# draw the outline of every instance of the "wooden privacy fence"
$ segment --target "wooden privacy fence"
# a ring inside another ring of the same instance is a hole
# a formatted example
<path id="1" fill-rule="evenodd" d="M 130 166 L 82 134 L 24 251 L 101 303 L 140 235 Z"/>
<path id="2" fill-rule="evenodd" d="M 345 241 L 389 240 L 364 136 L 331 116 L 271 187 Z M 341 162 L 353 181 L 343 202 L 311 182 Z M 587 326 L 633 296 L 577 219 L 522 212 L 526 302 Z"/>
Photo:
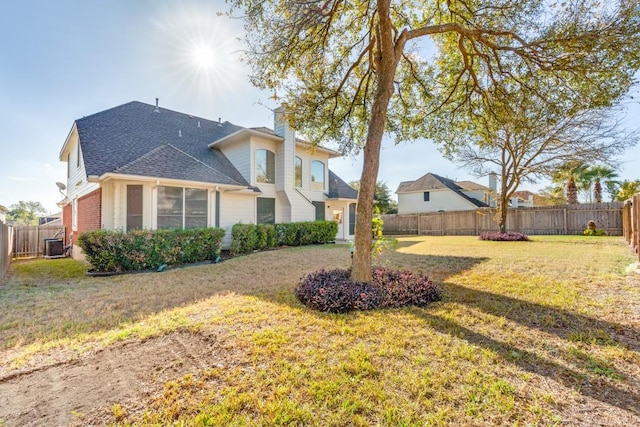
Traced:
<path id="1" fill-rule="evenodd" d="M 36 257 L 44 254 L 45 248 L 44 240 L 54 238 L 65 239 L 65 230 L 64 226 L 48 226 L 20 226 L 14 227 L 13 246 L 13 258 Z"/>
<path id="2" fill-rule="evenodd" d="M 13 228 L 13 227 L 7 225 L 0 221 L 0 280 L 4 275 L 9 265 L 12 257 Z"/>
<path id="3" fill-rule="evenodd" d="M 590 220 L 595 221 L 597 228 L 605 231 L 607 235 L 623 235 L 623 202 L 612 202 L 610 203 L 544 206 L 531 208 L 514 208 L 508 210 L 506 229 L 510 231 L 517 231 L 532 235 L 570 235 L 582 234 Z M 466 211 L 453 211 L 424 213 L 409 215 L 383 215 L 384 227 L 384 233 L 390 235 L 408 234 L 429 235 L 477 235 L 484 231 L 498 231 L 498 225 L 495 219 L 497 209 L 481 208 L 476 210 Z"/>
<path id="4" fill-rule="evenodd" d="M 640 263 L 640 192 L 628 200 L 624 202 L 623 213 L 623 235 L 626 242 L 630 245 L 632 249 L 638 256 L 638 260 Z"/>

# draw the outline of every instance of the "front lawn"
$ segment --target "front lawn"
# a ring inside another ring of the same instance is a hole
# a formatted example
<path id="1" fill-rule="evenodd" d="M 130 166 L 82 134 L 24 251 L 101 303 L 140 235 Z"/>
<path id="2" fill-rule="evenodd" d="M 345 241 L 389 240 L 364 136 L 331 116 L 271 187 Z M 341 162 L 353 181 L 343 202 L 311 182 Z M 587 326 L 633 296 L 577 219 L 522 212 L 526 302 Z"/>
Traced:
<path id="1" fill-rule="evenodd" d="M 293 290 L 303 274 L 322 268 L 347 268 L 351 259 L 344 245 L 310 246 L 257 253 L 214 264 L 175 269 L 170 271 L 97 278 L 84 277 L 81 264 L 68 260 L 25 261 L 13 264 L 0 289 L 0 387 L 2 375 L 46 363 L 51 354 L 66 352 L 78 357 L 118 342 L 181 332 L 215 337 L 224 364 L 207 366 L 159 385 L 158 393 L 112 404 L 108 420 L 113 423 L 143 425 L 456 425 L 639 425 L 640 417 L 640 276 L 624 273 L 634 256 L 618 237 L 532 236 L 533 242 L 492 242 L 470 237 L 400 237 L 398 248 L 377 260 L 381 265 L 423 272 L 442 285 L 443 301 L 424 307 L 332 314 L 311 311 L 294 299 Z"/>

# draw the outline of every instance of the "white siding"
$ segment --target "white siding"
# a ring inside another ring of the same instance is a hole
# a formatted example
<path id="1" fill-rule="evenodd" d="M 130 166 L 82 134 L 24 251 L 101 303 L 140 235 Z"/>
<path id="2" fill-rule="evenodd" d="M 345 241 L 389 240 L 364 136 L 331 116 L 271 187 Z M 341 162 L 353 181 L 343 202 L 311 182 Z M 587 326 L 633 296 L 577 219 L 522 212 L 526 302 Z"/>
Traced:
<path id="1" fill-rule="evenodd" d="M 230 144 L 221 149 L 222 152 L 230 161 L 247 181 L 247 182 L 251 182 L 253 172 L 251 159 L 253 158 L 251 153 L 249 141 L 234 144 Z"/>
<path id="2" fill-rule="evenodd" d="M 459 210 L 469 210 L 476 209 L 475 205 L 449 190 L 429 190 L 429 201 L 425 202 L 423 192 L 407 193 L 398 194 L 398 214 L 406 214 L 428 212 L 436 212 L 440 210 L 448 211 Z"/>
<path id="3" fill-rule="evenodd" d="M 229 247 L 231 239 L 231 229 L 233 225 L 240 222 L 247 224 L 256 222 L 256 197 L 253 195 L 238 194 L 222 192 L 220 196 L 220 227 L 226 230 L 225 237 L 223 241 L 223 247 Z"/>
<path id="4" fill-rule="evenodd" d="M 86 173 L 81 151 L 78 148 L 79 141 L 77 131 L 74 129 L 69 137 L 69 143 L 64 157 L 67 161 L 68 174 L 65 194 L 69 200 L 73 201 L 84 195 L 89 193 L 100 187 L 95 183 L 88 183 Z M 72 202 L 73 216 L 76 220 L 72 225 L 73 231 L 77 231 L 77 213 L 73 208 L 77 204 Z"/>

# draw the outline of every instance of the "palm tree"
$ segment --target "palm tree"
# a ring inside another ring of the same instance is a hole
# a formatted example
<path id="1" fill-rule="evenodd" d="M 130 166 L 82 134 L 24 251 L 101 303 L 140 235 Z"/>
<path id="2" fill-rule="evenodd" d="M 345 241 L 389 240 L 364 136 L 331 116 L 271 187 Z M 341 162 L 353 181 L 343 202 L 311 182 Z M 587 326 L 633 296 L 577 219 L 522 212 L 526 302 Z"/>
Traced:
<path id="1" fill-rule="evenodd" d="M 601 165 L 596 165 L 588 168 L 586 172 L 586 176 L 593 185 L 593 195 L 595 203 L 602 203 L 602 181 L 609 189 L 612 182 L 616 182 L 613 180 L 619 176 L 615 171 L 615 170 L 607 166 Z"/>
<path id="2" fill-rule="evenodd" d="M 552 177 L 552 182 L 556 183 L 559 186 L 566 188 L 566 198 L 568 204 L 574 204 L 578 203 L 578 191 L 586 191 L 590 199 L 590 183 L 587 174 L 590 165 L 578 162 L 569 162 L 557 170 Z"/>

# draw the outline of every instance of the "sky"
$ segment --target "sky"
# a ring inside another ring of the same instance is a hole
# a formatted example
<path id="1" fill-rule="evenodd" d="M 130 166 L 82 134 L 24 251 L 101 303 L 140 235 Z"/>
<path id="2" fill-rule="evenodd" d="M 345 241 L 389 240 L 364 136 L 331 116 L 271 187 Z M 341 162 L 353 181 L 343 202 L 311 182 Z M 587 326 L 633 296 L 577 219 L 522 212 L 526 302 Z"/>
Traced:
<path id="1" fill-rule="evenodd" d="M 8 207 L 21 201 L 40 201 L 49 213 L 59 212 L 56 202 L 63 198 L 54 183 L 66 181 L 66 164 L 59 161 L 59 152 L 75 120 L 134 100 L 153 104 L 157 97 L 162 107 L 213 120 L 221 119 L 245 127 L 274 126 L 272 109 L 277 106 L 268 93 L 257 90 L 249 82 L 247 68 L 240 60 L 244 30 L 240 21 L 220 15 L 228 9 L 224 1 L 99 0 L 21 0 L 17 1 L 0 1 L 0 205 Z M 414 180 L 429 172 L 457 180 L 472 180 L 488 186 L 488 177 L 476 178 L 441 156 L 434 144 L 426 139 L 409 144 L 395 145 L 387 140 L 383 145 L 379 177 L 394 193 L 401 181 Z M 332 159 L 330 168 L 347 182 L 359 179 L 362 167 L 361 155 Z M 640 146 L 627 152 L 619 173 L 622 179 L 640 179 Z M 640 108 L 636 101 L 625 120 L 629 126 L 640 127 Z M 524 185 L 521 189 L 535 190 L 549 183 L 542 182 L 535 185 Z"/>

